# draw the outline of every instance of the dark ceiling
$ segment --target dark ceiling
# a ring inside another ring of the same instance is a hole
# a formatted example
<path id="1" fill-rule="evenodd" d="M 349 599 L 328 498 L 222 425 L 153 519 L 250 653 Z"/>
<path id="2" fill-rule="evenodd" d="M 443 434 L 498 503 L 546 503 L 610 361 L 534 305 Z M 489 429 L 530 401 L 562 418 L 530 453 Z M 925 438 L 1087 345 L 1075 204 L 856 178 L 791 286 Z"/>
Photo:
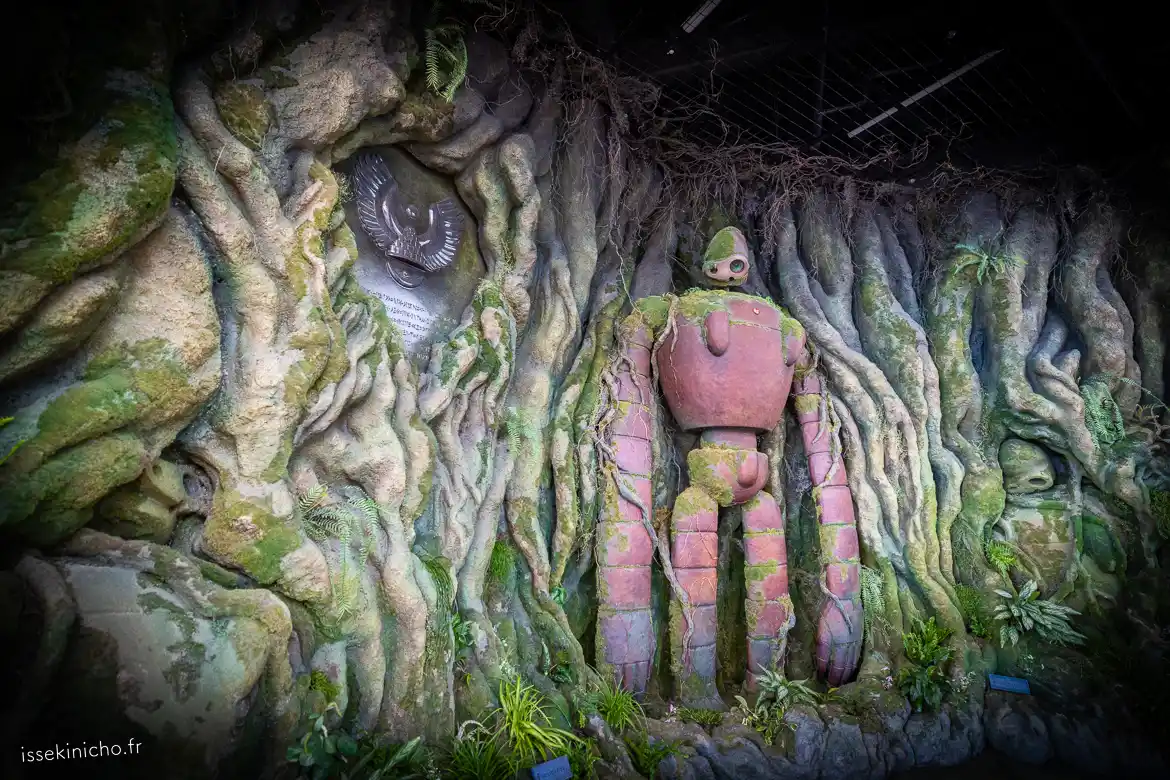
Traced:
<path id="1" fill-rule="evenodd" d="M 831 0 L 797 3 L 721 0 L 691 34 L 682 25 L 709 0 L 640 3 L 615 0 L 547 1 L 547 5 L 565 17 L 579 42 L 622 70 L 662 85 L 663 107 L 693 117 L 683 130 L 697 141 L 778 142 L 859 162 L 895 148 L 906 163 L 912 150 L 929 147 L 931 160 L 946 154 L 983 164 L 1008 167 L 1079 163 L 1116 168 L 1148 151 L 1159 129 L 1154 116 L 1160 108 L 1168 51 L 1167 39 L 1150 9 L 1128 1 L 1090 4 L 989 0 L 976 2 L 866 3 Z"/>

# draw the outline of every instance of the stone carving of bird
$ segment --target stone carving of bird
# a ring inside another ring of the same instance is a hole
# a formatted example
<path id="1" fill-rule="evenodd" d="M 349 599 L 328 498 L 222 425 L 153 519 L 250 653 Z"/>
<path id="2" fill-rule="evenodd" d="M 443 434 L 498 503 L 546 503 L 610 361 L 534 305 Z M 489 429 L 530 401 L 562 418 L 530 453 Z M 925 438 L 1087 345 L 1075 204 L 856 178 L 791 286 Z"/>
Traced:
<path id="1" fill-rule="evenodd" d="M 382 157 L 371 153 L 364 153 L 358 157 L 353 169 L 358 216 L 363 228 L 372 241 L 386 257 L 385 263 L 388 274 L 400 285 L 408 288 L 417 286 L 421 280 L 397 269 L 393 260 L 400 260 L 426 273 L 432 273 L 452 264 L 458 250 L 463 228 L 463 216 L 452 199 L 448 198 L 422 208 L 405 202 L 398 185 Z"/>

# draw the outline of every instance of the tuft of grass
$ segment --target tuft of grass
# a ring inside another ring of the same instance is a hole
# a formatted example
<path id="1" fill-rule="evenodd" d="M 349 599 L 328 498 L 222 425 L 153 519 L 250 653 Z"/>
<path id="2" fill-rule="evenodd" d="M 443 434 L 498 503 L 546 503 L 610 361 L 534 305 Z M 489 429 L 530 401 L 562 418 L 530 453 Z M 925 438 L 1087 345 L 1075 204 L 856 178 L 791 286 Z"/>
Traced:
<path id="1" fill-rule="evenodd" d="M 570 732 L 553 726 L 546 712 L 544 699 L 535 687 L 525 683 L 519 676 L 511 683 L 501 683 L 498 694 L 500 706 L 495 713 L 499 723 L 499 731 L 518 760 L 533 762 L 537 760 L 547 760 L 566 753 L 579 738 Z"/>
<path id="2" fill-rule="evenodd" d="M 474 721 L 468 721 L 462 725 L 445 757 L 444 776 L 456 780 L 513 780 L 519 769 L 497 734 Z"/>
<path id="3" fill-rule="evenodd" d="M 598 713 L 614 731 L 619 732 L 638 728 L 643 724 L 644 714 L 642 708 L 631 692 L 614 685 L 603 677 L 599 687 L 586 696 L 586 705 L 595 709 Z"/>
<path id="4" fill-rule="evenodd" d="M 684 722 L 694 723 L 706 727 L 713 727 L 721 724 L 723 715 L 720 711 L 686 707 L 681 707 L 676 710 L 676 715 Z"/>

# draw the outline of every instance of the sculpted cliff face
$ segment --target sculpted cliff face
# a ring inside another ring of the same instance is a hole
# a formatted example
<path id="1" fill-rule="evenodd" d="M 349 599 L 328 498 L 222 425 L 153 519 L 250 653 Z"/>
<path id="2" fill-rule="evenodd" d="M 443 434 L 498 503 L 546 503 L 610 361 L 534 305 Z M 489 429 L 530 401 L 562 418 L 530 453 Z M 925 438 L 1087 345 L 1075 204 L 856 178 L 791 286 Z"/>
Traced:
<path id="1" fill-rule="evenodd" d="M 400 742 L 509 738 L 491 731 L 503 685 L 530 685 L 558 729 L 579 726 L 582 749 L 618 776 L 634 771 L 629 751 L 597 713 L 599 690 L 622 686 L 644 698 L 650 735 L 689 746 L 669 767 L 743 761 L 829 777 L 843 765 L 878 776 L 919 763 L 956 763 L 990 740 L 1009 749 L 1027 718 L 1032 749 L 1069 755 L 1088 732 L 1112 746 L 1134 723 L 1080 713 L 1093 685 L 1157 685 L 1170 493 L 1164 388 L 1166 262 L 1160 242 L 1126 245 L 1122 219 L 1098 196 L 1074 203 L 1014 191 L 925 193 L 919 201 L 868 200 L 832 178 L 810 193 L 762 188 L 757 210 L 712 203 L 702 214 L 684 211 L 667 163 L 641 152 L 611 101 L 557 49 L 521 62 L 489 36 L 464 30 L 452 101 L 425 85 L 425 57 L 399 4 L 355 3 L 297 33 L 278 5 L 206 58 L 184 57 L 182 70 L 118 67 L 104 81 L 101 116 L 23 189 L 0 230 L 0 529 L 12 553 L 0 570 L 0 645 L 13 647 L 18 687 L 0 730 L 15 740 L 56 733 L 71 740 L 143 741 L 142 773 L 295 772 L 286 750 L 332 733 Z M 422 344 L 410 343 L 366 274 L 375 242 L 354 214 L 351 157 L 375 148 L 400 170 L 424 165 L 415 211 L 446 198 L 465 226 L 442 237 L 453 262 L 419 272 L 420 298 L 450 293 Z M 679 723 L 669 704 L 724 711 L 737 694 L 755 698 L 730 716 L 765 735 L 794 734 L 795 749 L 777 757 Z M 1022 712 L 984 692 L 986 671 L 1025 676 L 1068 712 Z M 1107 767 L 1158 764 L 1136 742 L 1100 750 Z M 1133 697 L 1122 700 L 1144 729 L 1156 723 Z M 1111 262 L 1120 251 L 1131 260 L 1129 277 Z M 839 689 L 822 701 L 809 686 Z"/>

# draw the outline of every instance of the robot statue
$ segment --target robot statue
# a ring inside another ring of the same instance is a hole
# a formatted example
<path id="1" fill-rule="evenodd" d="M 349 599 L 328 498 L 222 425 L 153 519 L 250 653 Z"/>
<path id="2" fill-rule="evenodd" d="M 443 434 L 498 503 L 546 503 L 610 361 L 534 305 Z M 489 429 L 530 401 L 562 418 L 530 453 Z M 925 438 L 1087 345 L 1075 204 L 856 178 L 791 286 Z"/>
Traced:
<path id="1" fill-rule="evenodd" d="M 657 539 L 650 508 L 655 375 L 675 421 L 685 431 L 701 431 L 698 447 L 687 454 L 690 486 L 677 497 L 670 519 L 669 561 L 663 567 L 672 587 L 670 634 L 677 696 L 688 705 L 723 708 L 715 684 L 716 661 L 717 533 L 720 507 L 742 506 L 746 588 L 747 688 L 753 690 L 759 674 L 782 664 L 787 635 L 795 621 L 788 585 L 783 515 L 773 496 L 762 490 L 770 472 L 767 456 L 757 451 L 757 436 L 780 423 L 790 389 L 795 391 L 795 412 L 801 427 L 819 523 L 825 599 L 817 629 L 817 672 L 834 687 L 850 680 L 857 672 L 862 642 L 859 549 L 852 498 L 836 433 L 827 420 L 828 405 L 800 324 L 769 300 L 729 290 L 748 279 L 749 255 L 745 236 L 733 227 L 717 232 L 703 256 L 702 271 L 711 289 L 640 300 L 622 325 L 621 351 L 611 385 L 609 423 L 598 434 L 607 458 L 604 496 L 596 543 L 599 612 L 596 653 L 600 667 L 611 672 L 616 682 L 638 693 L 645 691 L 656 646 L 651 610 L 651 566 Z"/>

